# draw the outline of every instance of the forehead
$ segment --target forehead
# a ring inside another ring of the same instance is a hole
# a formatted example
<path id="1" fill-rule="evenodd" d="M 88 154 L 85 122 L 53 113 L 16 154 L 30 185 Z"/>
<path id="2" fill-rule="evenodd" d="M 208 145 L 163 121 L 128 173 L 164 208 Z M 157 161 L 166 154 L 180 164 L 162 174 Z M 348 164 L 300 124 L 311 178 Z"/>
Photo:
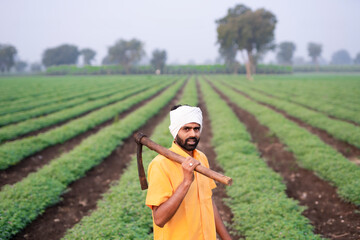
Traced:
<path id="1" fill-rule="evenodd" d="M 183 124 L 182 128 L 193 128 L 200 127 L 200 124 L 196 123 L 188 123 L 184 125 Z"/>

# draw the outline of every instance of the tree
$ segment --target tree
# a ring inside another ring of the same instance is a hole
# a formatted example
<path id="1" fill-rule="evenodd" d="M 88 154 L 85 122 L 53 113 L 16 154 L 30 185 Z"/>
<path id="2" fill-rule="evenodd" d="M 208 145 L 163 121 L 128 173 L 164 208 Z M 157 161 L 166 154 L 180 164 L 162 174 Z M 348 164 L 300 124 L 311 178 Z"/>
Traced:
<path id="1" fill-rule="evenodd" d="M 356 56 L 354 60 L 354 64 L 360 64 L 360 51 Z"/>
<path id="2" fill-rule="evenodd" d="M 163 50 L 155 49 L 152 53 L 152 58 L 150 62 L 152 66 L 153 66 L 155 70 L 159 70 L 161 74 L 163 72 L 166 62 L 167 58 L 167 54 L 165 50 Z"/>
<path id="3" fill-rule="evenodd" d="M 271 50 L 275 48 L 274 39 L 274 31 L 277 21 L 274 14 L 262 8 L 254 11 L 244 5 L 241 4 L 229 9 L 227 15 L 223 18 L 216 21 L 218 25 L 217 30 L 218 36 L 216 41 L 220 44 L 220 48 L 227 49 L 235 46 L 242 53 L 243 49 L 247 54 L 247 59 L 243 56 L 246 66 L 247 78 L 252 79 L 251 75 L 255 73 L 256 66 L 257 62 L 266 51 Z"/>
<path id="4" fill-rule="evenodd" d="M 237 74 L 239 66 L 239 64 L 236 60 L 237 51 L 238 49 L 236 45 L 234 43 L 233 45 L 228 47 L 229 48 L 221 47 L 219 48 L 219 52 L 221 57 L 224 59 L 225 63 L 228 68 L 232 69 L 234 74 Z"/>
<path id="5" fill-rule="evenodd" d="M 318 65 L 318 58 L 321 54 L 322 50 L 322 46 L 321 44 L 313 43 L 309 43 L 308 46 L 308 53 L 311 58 L 312 58 L 312 62 L 316 65 Z"/>
<path id="6" fill-rule="evenodd" d="M 30 68 L 31 72 L 36 73 L 41 72 L 42 70 L 42 65 L 40 63 L 36 62 L 34 64 L 33 62 L 30 66 Z"/>
<path id="7" fill-rule="evenodd" d="M 65 44 L 64 44 L 57 47 L 53 48 L 46 49 L 43 54 L 42 61 L 43 65 L 47 67 L 55 65 L 67 65 L 76 64 L 78 59 L 79 54 L 80 54 L 77 47 L 73 45 Z"/>
<path id="8" fill-rule="evenodd" d="M 145 51 L 143 49 L 143 43 L 137 39 L 133 39 L 129 41 L 128 41 L 121 39 L 116 42 L 114 46 L 109 47 L 108 52 L 108 54 L 103 61 L 110 64 L 119 64 L 123 66 L 126 71 L 126 73 L 130 73 L 130 68 L 139 61 L 140 61 L 143 56 L 145 55 Z"/>
<path id="9" fill-rule="evenodd" d="M 91 65 L 91 61 L 94 60 L 96 53 L 95 51 L 89 48 L 85 48 L 81 50 L 80 53 L 83 57 L 85 66 L 86 65 Z"/>
<path id="10" fill-rule="evenodd" d="M 292 60 L 294 52 L 296 49 L 296 48 L 295 44 L 291 42 L 286 41 L 281 43 L 280 43 L 277 48 L 278 48 L 277 59 L 278 63 L 281 64 L 288 65 L 292 65 Z"/>
<path id="11" fill-rule="evenodd" d="M 332 56 L 331 64 L 340 65 L 347 65 L 352 64 L 352 60 L 349 53 L 345 50 L 343 49 L 334 53 Z"/>
<path id="12" fill-rule="evenodd" d="M 24 72 L 28 64 L 24 61 L 20 61 L 22 60 L 18 61 L 15 63 L 15 66 L 16 72 L 20 72 L 18 73 Z"/>
<path id="13" fill-rule="evenodd" d="M 17 52 L 16 48 L 10 45 L 8 45 L 0 44 L 0 71 L 3 72 L 7 71 L 8 72 L 14 66 L 15 62 L 15 56 L 17 53 Z"/>

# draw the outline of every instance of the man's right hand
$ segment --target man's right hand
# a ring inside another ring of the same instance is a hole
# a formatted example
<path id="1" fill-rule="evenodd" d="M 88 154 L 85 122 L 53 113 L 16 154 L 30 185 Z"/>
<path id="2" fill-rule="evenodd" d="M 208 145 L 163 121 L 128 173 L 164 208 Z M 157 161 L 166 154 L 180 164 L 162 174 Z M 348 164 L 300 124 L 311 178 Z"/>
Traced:
<path id="1" fill-rule="evenodd" d="M 200 166 L 200 162 L 195 159 L 191 157 L 187 157 L 182 164 L 182 166 L 184 177 L 184 183 L 190 184 L 193 182 L 194 178 L 194 170 L 199 164 Z"/>

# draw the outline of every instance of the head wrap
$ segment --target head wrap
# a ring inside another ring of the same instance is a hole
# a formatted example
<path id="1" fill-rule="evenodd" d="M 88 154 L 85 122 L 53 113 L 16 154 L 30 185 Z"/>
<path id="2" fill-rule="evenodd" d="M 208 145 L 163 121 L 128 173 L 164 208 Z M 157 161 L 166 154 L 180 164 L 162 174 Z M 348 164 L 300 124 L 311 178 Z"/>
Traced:
<path id="1" fill-rule="evenodd" d="M 171 111 L 170 112 L 170 124 L 169 129 L 175 140 L 175 138 L 182 126 L 183 126 L 189 123 L 198 123 L 200 126 L 200 133 L 202 129 L 202 113 L 201 109 L 197 107 L 185 106 L 181 106 L 176 109 Z"/>

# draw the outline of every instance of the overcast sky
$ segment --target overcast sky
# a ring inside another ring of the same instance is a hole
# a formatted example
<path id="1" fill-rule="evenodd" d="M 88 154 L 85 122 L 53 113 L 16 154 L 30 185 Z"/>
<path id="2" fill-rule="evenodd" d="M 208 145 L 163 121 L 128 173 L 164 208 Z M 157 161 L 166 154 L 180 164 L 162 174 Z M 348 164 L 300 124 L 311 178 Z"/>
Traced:
<path id="1" fill-rule="evenodd" d="M 323 47 L 323 57 L 329 61 L 333 53 L 340 49 L 347 49 L 353 59 L 360 50 L 360 0 L 245 0 L 241 1 L 225 0 L 184 0 L 180 1 L 160 0 L 44 0 L 0 0 L 0 44 L 11 44 L 17 48 L 19 57 L 23 60 L 30 62 L 41 61 L 41 57 L 44 50 L 49 47 L 55 47 L 63 43 L 73 44 L 81 48 L 89 47 L 97 51 L 96 62 L 99 64 L 107 52 L 108 47 L 112 45 L 119 39 L 127 39 L 136 38 L 144 42 L 147 56 L 151 58 L 151 52 L 156 48 L 165 49 L 168 54 L 168 63 L 187 63 L 191 60 L 198 64 L 208 61 L 214 61 L 218 54 L 218 45 L 216 45 L 216 27 L 215 20 L 224 16 L 229 8 L 241 2 L 254 10 L 262 7 L 274 13 L 278 21 L 275 32 L 275 42 L 292 41 L 298 46 L 294 56 L 301 56 L 308 60 L 307 49 L 308 42 L 322 43 Z M 269 61 L 276 58 L 274 54 L 267 54 L 265 61 Z"/>

